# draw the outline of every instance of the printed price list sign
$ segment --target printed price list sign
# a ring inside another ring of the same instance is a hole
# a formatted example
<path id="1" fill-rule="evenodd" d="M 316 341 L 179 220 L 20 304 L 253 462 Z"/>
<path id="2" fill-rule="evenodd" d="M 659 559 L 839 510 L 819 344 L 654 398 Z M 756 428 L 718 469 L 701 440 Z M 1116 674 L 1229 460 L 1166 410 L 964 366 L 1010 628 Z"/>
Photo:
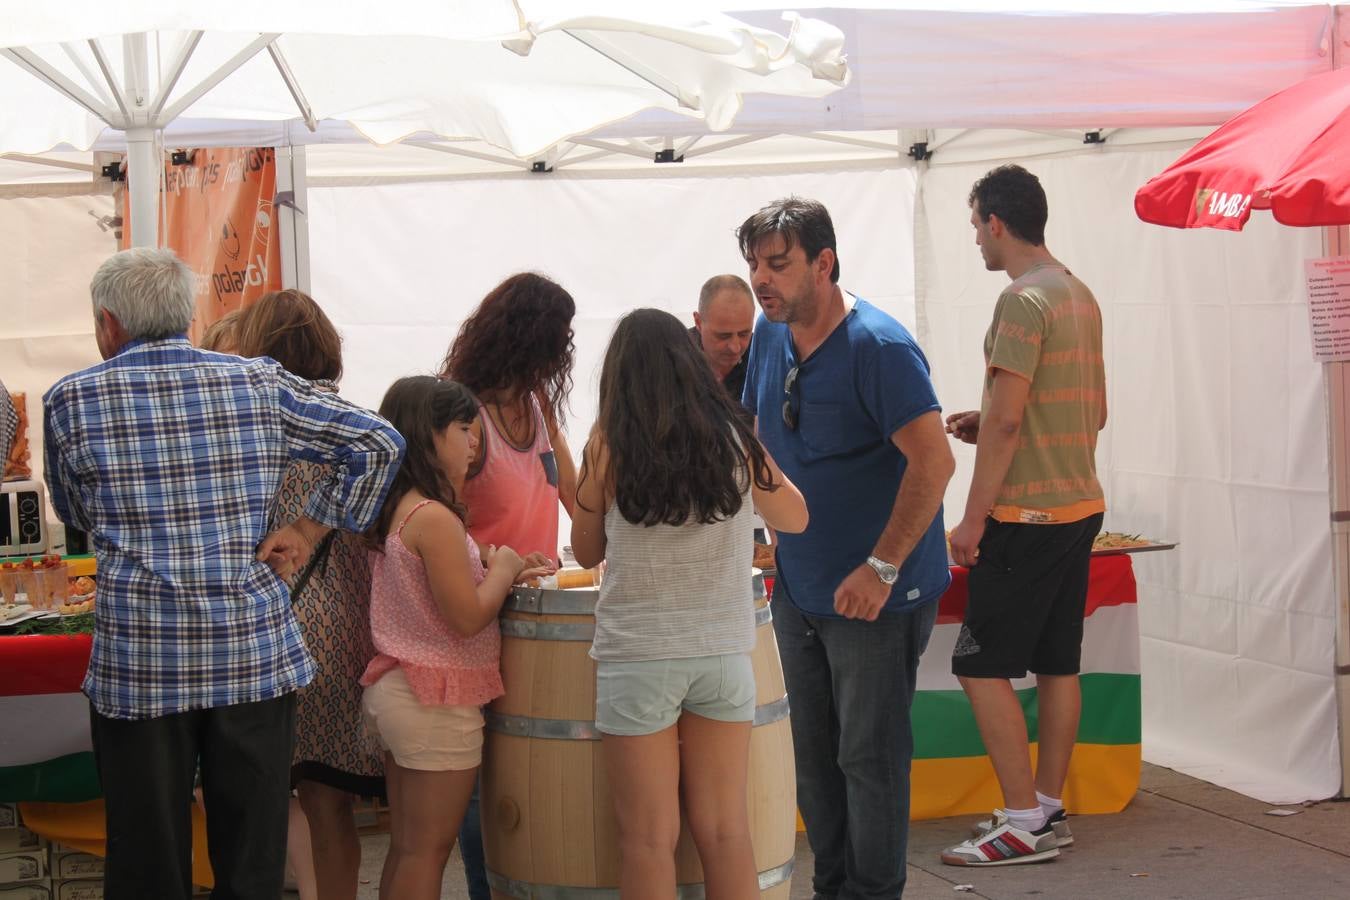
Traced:
<path id="1" fill-rule="evenodd" d="M 1350 256 L 1307 260 L 1305 264 L 1314 356 L 1319 362 L 1350 361 Z"/>

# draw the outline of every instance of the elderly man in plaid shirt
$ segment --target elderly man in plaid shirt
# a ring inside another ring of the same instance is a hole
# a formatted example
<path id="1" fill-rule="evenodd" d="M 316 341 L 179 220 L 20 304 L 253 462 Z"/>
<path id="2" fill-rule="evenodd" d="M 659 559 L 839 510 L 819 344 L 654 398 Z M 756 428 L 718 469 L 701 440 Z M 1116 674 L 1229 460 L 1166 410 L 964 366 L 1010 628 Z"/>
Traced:
<path id="1" fill-rule="evenodd" d="M 397 470 L 404 443 L 387 422 L 291 375 L 270 359 L 245 359 L 194 349 L 185 336 L 194 308 L 195 276 L 171 251 L 142 248 L 119 253 L 103 264 L 92 280 L 95 335 L 105 362 L 61 379 L 45 397 L 46 473 L 52 506 L 66 523 L 90 533 L 97 553 L 99 588 L 92 656 L 83 687 L 91 702 L 92 737 L 107 808 L 108 853 L 105 888 L 107 898 L 173 898 L 190 896 L 190 810 L 195 769 L 200 763 L 216 898 L 277 898 L 282 888 L 295 691 L 309 682 L 315 671 L 291 611 L 285 579 L 303 562 L 329 527 L 360 531 L 373 521 Z M 297 524 L 269 533 L 269 521 L 287 463 L 293 458 L 323 463 L 331 473 Z"/>

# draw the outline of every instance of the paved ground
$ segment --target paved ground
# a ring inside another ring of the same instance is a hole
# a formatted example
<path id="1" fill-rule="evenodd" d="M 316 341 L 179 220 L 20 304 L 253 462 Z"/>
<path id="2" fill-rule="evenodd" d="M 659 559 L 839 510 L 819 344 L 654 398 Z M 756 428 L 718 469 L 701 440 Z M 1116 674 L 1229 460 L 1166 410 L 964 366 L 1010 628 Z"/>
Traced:
<path id="1" fill-rule="evenodd" d="M 1269 805 L 1162 768 L 1145 766 L 1139 794 L 1129 808 L 1116 816 L 1074 817 L 1075 846 L 1050 863 L 974 870 L 943 866 L 936 857 L 941 849 L 964 838 L 971 821 L 967 818 L 918 822 L 911 828 L 908 897 L 912 900 L 967 897 L 994 900 L 1034 896 L 1040 900 L 1113 900 L 1132 897 L 1141 900 L 1226 900 L 1350 898 L 1350 802 L 1323 802 L 1304 808 L 1297 816 L 1268 816 Z M 387 837 L 378 835 L 363 838 L 362 900 L 374 900 Z M 798 846 L 791 898 L 810 900 L 811 853 L 803 838 Z M 442 897 L 451 900 L 466 898 L 457 854 L 448 868 Z"/>

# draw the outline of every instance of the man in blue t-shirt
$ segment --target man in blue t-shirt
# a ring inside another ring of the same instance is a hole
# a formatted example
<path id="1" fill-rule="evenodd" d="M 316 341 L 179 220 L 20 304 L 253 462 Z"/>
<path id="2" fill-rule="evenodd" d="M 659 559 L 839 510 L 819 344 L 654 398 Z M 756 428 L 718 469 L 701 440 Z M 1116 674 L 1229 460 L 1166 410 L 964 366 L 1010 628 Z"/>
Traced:
<path id="1" fill-rule="evenodd" d="M 763 315 L 757 323 L 749 356 L 743 402 L 755 414 L 760 439 L 807 500 L 812 519 L 805 533 L 779 536 L 773 617 L 792 709 L 798 802 L 815 858 L 814 892 L 817 897 L 896 898 L 904 891 L 909 810 L 909 774 L 913 745 L 909 713 L 919 661 L 936 619 L 937 601 L 950 583 L 940 503 L 954 466 L 925 358 L 909 331 L 880 309 L 840 289 L 835 233 L 826 207 L 815 201 L 787 197 L 748 218 L 736 232 Z"/>

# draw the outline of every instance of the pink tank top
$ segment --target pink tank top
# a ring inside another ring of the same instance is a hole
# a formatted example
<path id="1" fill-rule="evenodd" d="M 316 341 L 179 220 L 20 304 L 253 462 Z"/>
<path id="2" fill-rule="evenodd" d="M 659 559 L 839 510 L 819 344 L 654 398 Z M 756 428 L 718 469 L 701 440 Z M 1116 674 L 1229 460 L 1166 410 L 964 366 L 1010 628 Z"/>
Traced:
<path id="1" fill-rule="evenodd" d="M 481 470 L 466 479 L 462 494 L 470 513 L 470 532 L 479 543 L 509 546 L 523 556 L 537 551 L 556 561 L 558 557 L 559 501 L 558 467 L 537 398 L 531 397 L 531 404 L 534 421 L 534 442 L 524 450 L 517 448 L 502 434 L 492 416 L 481 406 L 479 414 L 484 440 L 484 454 Z"/>
<path id="2" fill-rule="evenodd" d="M 470 638 L 459 637 L 442 618 L 434 602 L 422 559 L 409 550 L 400 537 L 412 515 L 433 500 L 427 500 L 415 506 L 385 542 L 384 553 L 370 551 L 372 578 L 370 609 L 372 636 L 377 653 L 361 677 L 360 684 L 369 686 L 395 667 L 401 667 L 414 696 L 424 705 L 482 705 L 505 693 L 500 673 L 500 631 L 495 621 Z M 479 584 L 486 575 L 476 543 L 470 538 L 466 538 L 474 583 Z"/>

